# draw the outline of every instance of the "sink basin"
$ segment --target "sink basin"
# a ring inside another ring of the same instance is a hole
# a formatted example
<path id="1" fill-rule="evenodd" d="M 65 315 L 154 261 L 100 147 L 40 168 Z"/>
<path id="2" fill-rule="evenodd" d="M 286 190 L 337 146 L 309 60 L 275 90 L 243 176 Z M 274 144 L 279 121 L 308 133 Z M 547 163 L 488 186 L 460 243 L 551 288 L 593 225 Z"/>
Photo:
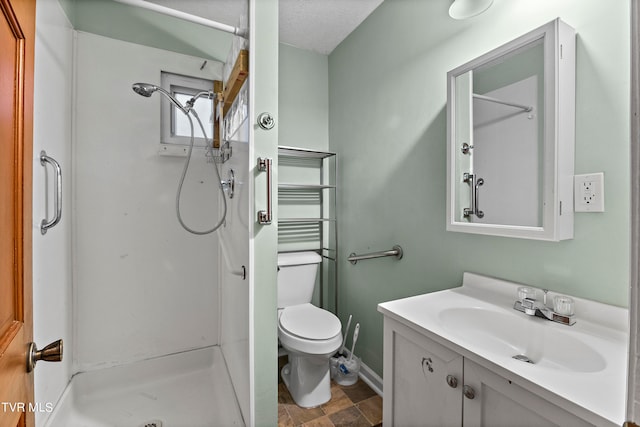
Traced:
<path id="1" fill-rule="evenodd" d="M 616 427 L 623 424 L 626 412 L 626 400 L 629 330 L 629 314 L 627 309 L 575 297 L 576 323 L 570 326 L 527 315 L 512 309 L 519 289 L 523 284 L 465 272 L 460 287 L 404 298 L 379 304 L 378 309 L 385 317 L 385 326 L 408 328 L 437 342 L 466 360 L 482 365 L 526 389 L 532 390 L 548 401 L 558 399 L 560 405 L 586 420 L 591 425 Z"/>
<path id="2" fill-rule="evenodd" d="M 532 363 L 535 367 L 577 372 L 597 372 L 606 368 L 605 358 L 596 350 L 584 342 L 570 330 L 566 332 L 547 324 L 545 320 L 527 316 L 514 310 L 513 313 L 480 307 L 443 308 L 438 315 L 438 320 L 450 334 L 464 340 L 465 344 L 490 349 L 490 351 L 504 357 L 515 357 L 523 363 Z"/>

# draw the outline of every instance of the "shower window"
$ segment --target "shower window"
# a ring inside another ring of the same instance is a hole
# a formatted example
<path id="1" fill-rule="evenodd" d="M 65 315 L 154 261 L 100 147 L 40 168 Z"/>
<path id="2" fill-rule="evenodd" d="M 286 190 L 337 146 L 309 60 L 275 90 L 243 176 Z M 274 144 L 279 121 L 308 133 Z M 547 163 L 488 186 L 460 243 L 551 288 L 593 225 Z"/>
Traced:
<path id="1" fill-rule="evenodd" d="M 191 133 L 190 125 L 187 116 L 168 101 L 163 100 L 161 106 L 161 117 L 162 125 L 161 144 L 180 145 L 189 146 Z M 213 89 L 213 81 L 199 78 L 175 74 L 162 71 L 161 80 L 162 87 L 168 91 L 183 105 L 197 93 L 204 91 L 209 91 Z M 207 138 L 211 140 L 213 133 L 213 101 L 205 98 L 199 98 L 195 103 L 194 108 L 205 129 Z M 204 147 L 206 143 L 201 129 L 197 121 L 192 116 L 195 136 L 194 147 Z"/>

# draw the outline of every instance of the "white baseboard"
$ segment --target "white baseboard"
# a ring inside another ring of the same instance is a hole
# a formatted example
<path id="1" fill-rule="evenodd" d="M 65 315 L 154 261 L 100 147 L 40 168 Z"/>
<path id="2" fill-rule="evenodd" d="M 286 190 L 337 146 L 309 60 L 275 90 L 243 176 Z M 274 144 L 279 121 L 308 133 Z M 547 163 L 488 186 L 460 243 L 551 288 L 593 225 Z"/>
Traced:
<path id="1" fill-rule="evenodd" d="M 359 377 L 381 397 L 383 397 L 383 381 L 381 377 L 369 367 L 365 364 L 361 362 Z"/>
<path id="2" fill-rule="evenodd" d="M 383 397 L 383 379 L 374 371 L 364 363 L 360 359 L 360 371 L 358 376 L 381 397 Z M 349 357 L 350 352 L 347 348 L 345 351 L 345 357 Z"/>

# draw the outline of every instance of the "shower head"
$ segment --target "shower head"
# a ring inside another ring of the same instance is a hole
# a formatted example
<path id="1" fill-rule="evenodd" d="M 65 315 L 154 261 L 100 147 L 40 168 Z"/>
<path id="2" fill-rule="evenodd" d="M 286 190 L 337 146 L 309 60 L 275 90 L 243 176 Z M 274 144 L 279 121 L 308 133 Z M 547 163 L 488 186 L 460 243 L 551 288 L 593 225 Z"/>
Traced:
<path id="1" fill-rule="evenodd" d="M 157 86 L 146 83 L 136 83 L 132 85 L 132 89 L 138 94 L 145 97 L 150 97 L 158 88 Z"/>
<path id="2" fill-rule="evenodd" d="M 156 91 L 167 97 L 171 102 L 185 114 L 188 114 L 189 110 L 185 107 L 171 95 L 171 94 L 161 87 L 152 84 L 146 83 L 136 83 L 132 85 L 133 91 L 142 96 L 146 97 L 150 97 Z"/>

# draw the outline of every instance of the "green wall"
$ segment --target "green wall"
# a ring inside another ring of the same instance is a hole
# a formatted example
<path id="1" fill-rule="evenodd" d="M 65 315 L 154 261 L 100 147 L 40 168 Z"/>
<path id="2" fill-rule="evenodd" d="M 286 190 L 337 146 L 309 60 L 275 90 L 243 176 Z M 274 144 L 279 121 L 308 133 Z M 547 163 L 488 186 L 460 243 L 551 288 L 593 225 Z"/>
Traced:
<path id="1" fill-rule="evenodd" d="M 329 147 L 329 121 L 328 56 L 301 49 L 289 45 L 279 44 L 279 145 L 327 151 Z M 280 224 L 278 248 L 278 252 L 291 251 L 318 250 L 320 235 L 320 226 L 324 231 L 324 247 L 334 247 L 328 236 L 333 236 L 334 225 L 330 223 L 302 224 Z M 333 216 L 333 212 L 327 208 L 324 215 L 321 214 L 320 194 L 316 192 L 300 192 L 280 191 L 278 201 L 280 217 L 308 217 Z M 278 166 L 279 179 L 280 183 L 319 183 L 319 160 L 280 158 Z M 333 263 L 327 260 L 323 265 L 322 275 L 323 299 L 320 305 L 320 281 L 316 284 L 313 303 L 334 311 L 333 278 Z M 332 199 L 334 190 L 324 190 L 325 201 Z M 325 159 L 325 168 L 333 170 L 335 161 Z M 335 183 L 328 172 L 324 179 Z"/>
<path id="2" fill-rule="evenodd" d="M 214 59 L 222 62 L 226 60 L 233 36 L 224 32 L 151 11 L 119 3 L 112 0 L 58 0 L 76 30 L 88 32 L 120 40 L 199 57 Z"/>
<path id="3" fill-rule="evenodd" d="M 67 17 L 72 24 L 76 23 L 75 22 L 75 9 L 74 5 L 76 0 L 58 0 L 59 3 L 67 16 Z"/>
<path id="4" fill-rule="evenodd" d="M 341 256 L 339 315 L 344 323 L 350 313 L 362 325 L 356 353 L 374 370 L 382 374 L 382 316 L 375 309 L 379 302 L 459 286 L 466 270 L 621 306 L 628 305 L 629 269 L 629 72 L 630 18 L 628 1 L 576 0 L 514 0 L 495 2 L 486 13 L 463 22 L 448 18 L 449 1 L 387 0 L 329 56 L 329 97 L 330 149 L 339 154 L 339 230 L 341 254 L 385 250 L 398 243 L 406 250 L 403 260 L 381 259 L 351 265 Z M 465 234 L 445 231 L 446 163 L 446 72 L 549 21 L 558 16 L 577 31 L 577 82 L 575 174 L 605 171 L 605 213 L 575 213 L 575 239 L 558 243 Z"/>
<path id="5" fill-rule="evenodd" d="M 279 145 L 292 146 L 318 150 L 327 150 L 329 145 L 329 122 L 328 56 L 304 50 L 284 44 L 279 44 L 279 114 L 280 118 Z"/>

